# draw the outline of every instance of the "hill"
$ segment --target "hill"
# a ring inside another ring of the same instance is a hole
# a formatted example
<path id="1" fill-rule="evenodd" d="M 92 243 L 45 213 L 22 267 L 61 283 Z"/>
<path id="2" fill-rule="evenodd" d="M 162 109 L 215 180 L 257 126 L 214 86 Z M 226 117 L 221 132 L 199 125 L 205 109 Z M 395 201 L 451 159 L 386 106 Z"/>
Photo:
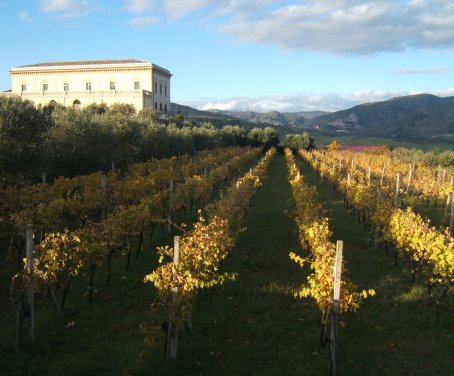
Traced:
<path id="1" fill-rule="evenodd" d="M 423 94 L 393 98 L 386 101 L 362 104 L 349 109 L 319 116 L 308 121 L 305 126 L 328 132 L 346 133 L 359 135 L 402 138 L 451 137 L 454 133 L 454 97 L 441 98 L 433 95 Z"/>
<path id="2" fill-rule="evenodd" d="M 216 126 L 220 126 L 228 124 L 238 124 L 248 128 L 256 126 L 259 124 L 265 126 L 273 125 L 279 127 L 304 127 L 307 121 L 328 113 L 324 111 L 313 111 L 285 112 L 281 113 L 276 111 L 261 113 L 250 111 L 228 111 L 213 109 L 204 111 L 195 109 L 188 106 L 172 103 L 172 111 L 181 113 L 189 119 L 197 122 L 204 121 L 210 121 Z"/>
<path id="3" fill-rule="evenodd" d="M 246 122 L 264 124 L 269 124 L 279 126 L 304 127 L 307 120 L 309 120 L 321 115 L 327 114 L 327 112 L 319 111 L 284 112 L 283 113 L 275 111 L 263 113 L 260 113 L 252 111 L 245 111 L 241 112 L 212 110 L 208 110 L 209 113 L 220 114 L 227 116 L 236 118 Z"/>
<path id="4" fill-rule="evenodd" d="M 217 110 L 201 111 L 186 106 L 174 105 L 176 109 L 191 120 L 198 122 L 209 121 L 218 127 L 230 124 L 237 124 L 248 129 L 257 126 L 274 126 L 282 136 L 289 133 L 298 133 L 304 130 L 312 130 L 310 135 L 318 134 L 332 138 L 351 136 L 378 138 L 391 138 L 401 140 L 418 140 L 433 143 L 443 142 L 449 144 L 454 144 L 454 97 L 439 97 L 427 94 L 397 97 L 385 101 L 361 104 L 348 109 L 330 113 L 320 111 L 287 113 L 282 113 L 275 111 L 267 113 L 245 112 L 236 112 Z"/>

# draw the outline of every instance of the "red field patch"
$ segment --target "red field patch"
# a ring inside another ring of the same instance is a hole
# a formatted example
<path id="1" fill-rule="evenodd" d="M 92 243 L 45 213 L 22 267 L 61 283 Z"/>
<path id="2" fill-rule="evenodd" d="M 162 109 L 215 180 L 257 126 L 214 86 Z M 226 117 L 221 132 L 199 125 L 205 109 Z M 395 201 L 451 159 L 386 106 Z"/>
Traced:
<path id="1" fill-rule="evenodd" d="M 340 145 L 337 150 L 346 150 L 356 152 L 373 151 L 377 151 L 383 149 L 383 146 L 369 145 Z"/>

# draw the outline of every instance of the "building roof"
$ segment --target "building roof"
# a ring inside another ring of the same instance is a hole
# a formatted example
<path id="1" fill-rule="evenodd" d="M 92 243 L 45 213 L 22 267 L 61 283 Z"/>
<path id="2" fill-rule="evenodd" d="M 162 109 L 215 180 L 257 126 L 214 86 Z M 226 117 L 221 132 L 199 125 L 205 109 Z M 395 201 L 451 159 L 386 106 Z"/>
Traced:
<path id="1" fill-rule="evenodd" d="M 16 68 L 26 68 L 43 67 L 68 66 L 95 65 L 110 65 L 127 64 L 131 64 L 150 63 L 144 60 L 130 59 L 123 59 L 119 60 L 85 60 L 77 61 L 55 62 L 46 62 L 28 65 L 20 66 Z"/>
<path id="2" fill-rule="evenodd" d="M 170 71 L 148 61 L 135 59 L 121 59 L 117 60 L 83 60 L 77 61 L 55 62 L 45 62 L 34 64 L 14 67 L 9 71 L 12 73 L 16 73 L 32 71 L 52 71 L 64 69 L 100 69 L 108 67 L 115 68 L 120 68 L 125 66 L 136 67 L 140 66 L 141 67 L 145 66 L 161 72 L 166 75 L 171 76 Z"/>

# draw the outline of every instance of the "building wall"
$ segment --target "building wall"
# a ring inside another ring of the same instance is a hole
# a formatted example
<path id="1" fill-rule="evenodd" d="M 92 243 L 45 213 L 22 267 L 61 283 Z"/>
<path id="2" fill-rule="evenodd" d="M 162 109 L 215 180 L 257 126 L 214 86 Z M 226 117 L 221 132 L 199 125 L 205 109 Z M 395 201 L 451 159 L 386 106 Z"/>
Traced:
<path id="1" fill-rule="evenodd" d="M 170 76 L 153 67 L 149 62 L 148 66 L 138 67 L 118 66 L 110 67 L 83 68 L 75 66 L 52 68 L 41 67 L 27 69 L 14 67 L 11 71 L 12 91 L 11 95 L 18 95 L 25 99 L 29 99 L 37 105 L 46 105 L 52 100 L 65 106 L 73 106 L 75 101 L 79 101 L 81 107 L 94 103 L 99 103 L 103 102 L 109 105 L 116 103 L 126 103 L 133 104 L 136 109 L 140 110 L 145 107 L 153 107 L 160 111 L 170 110 Z M 22 92 L 22 85 L 26 85 L 26 90 Z M 87 83 L 91 83 L 91 89 L 86 87 Z M 115 89 L 111 89 L 111 82 L 114 83 Z M 135 87 L 135 82 L 139 82 L 139 88 Z M 47 85 L 47 90 L 43 90 L 43 85 Z M 65 92 L 65 84 L 69 86 Z"/>
<path id="2" fill-rule="evenodd" d="M 170 78 L 156 70 L 153 74 L 153 92 L 154 110 L 161 111 L 165 112 L 170 111 Z"/>
<path id="3" fill-rule="evenodd" d="M 137 111 L 144 107 L 144 99 L 147 95 L 143 90 L 129 91 L 119 91 L 119 90 L 103 92 L 72 91 L 65 92 L 51 92 L 31 93 L 25 92 L 21 94 L 15 94 L 25 99 L 32 101 L 37 105 L 47 105 L 49 102 L 54 101 L 65 106 L 73 106 L 75 101 L 79 101 L 82 108 L 83 107 L 93 103 L 104 103 L 109 106 L 116 103 L 122 103 L 133 104 Z M 150 107 L 152 102 L 150 100 Z"/>

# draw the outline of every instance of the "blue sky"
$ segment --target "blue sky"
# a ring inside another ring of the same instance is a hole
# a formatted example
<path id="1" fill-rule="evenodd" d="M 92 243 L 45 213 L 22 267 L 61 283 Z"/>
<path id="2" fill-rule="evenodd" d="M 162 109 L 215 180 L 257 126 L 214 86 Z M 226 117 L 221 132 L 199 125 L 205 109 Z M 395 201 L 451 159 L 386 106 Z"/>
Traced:
<path id="1" fill-rule="evenodd" d="M 0 0 L 1 30 L 0 90 L 10 90 L 10 67 L 50 61 L 90 60 L 131 58 L 144 59 L 169 69 L 173 75 L 171 83 L 171 101 L 201 109 L 218 108 L 226 110 L 285 111 L 323 110 L 330 111 L 348 108 L 359 103 L 424 92 L 442 96 L 454 95 L 454 3 L 450 0 L 374 0 L 368 1 L 346 0 L 314 0 L 298 1 L 276 0 L 110 0 Z"/>

